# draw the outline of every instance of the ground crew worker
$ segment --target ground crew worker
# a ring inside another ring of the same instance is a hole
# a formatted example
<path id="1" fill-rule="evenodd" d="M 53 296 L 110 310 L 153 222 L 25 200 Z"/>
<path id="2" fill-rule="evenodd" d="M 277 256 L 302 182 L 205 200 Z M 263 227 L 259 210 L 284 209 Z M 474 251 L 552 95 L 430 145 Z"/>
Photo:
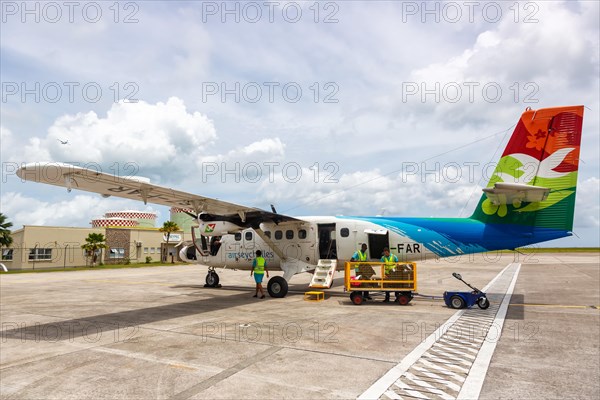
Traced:
<path id="1" fill-rule="evenodd" d="M 368 244 L 364 243 L 361 246 L 361 250 L 357 250 L 353 255 L 351 259 L 351 261 L 367 261 L 367 245 Z M 373 300 L 370 296 L 368 291 L 364 291 L 363 294 L 363 298 L 367 299 L 368 300 Z M 361 265 L 357 265 L 355 269 L 355 273 L 357 277 L 359 274 L 359 266 Z"/>
<path id="2" fill-rule="evenodd" d="M 390 250 L 386 247 L 384 250 L 384 254 L 381 260 L 384 264 L 384 268 L 386 277 L 395 267 L 398 260 L 397 255 L 390 254 Z M 390 296 L 390 292 L 386 290 L 385 298 L 384 302 L 389 302 Z M 396 299 L 399 295 L 399 292 L 395 292 Z"/>
<path id="3" fill-rule="evenodd" d="M 256 284 L 256 289 L 254 297 L 258 297 L 259 290 L 261 294 L 261 299 L 265 298 L 264 289 L 263 291 L 262 283 L 265 272 L 268 279 L 269 273 L 267 267 L 266 260 L 262 257 L 262 253 L 259 249 L 256 252 L 256 257 L 253 261 L 252 268 L 250 275 L 251 277 L 254 273 L 254 277 Z"/>

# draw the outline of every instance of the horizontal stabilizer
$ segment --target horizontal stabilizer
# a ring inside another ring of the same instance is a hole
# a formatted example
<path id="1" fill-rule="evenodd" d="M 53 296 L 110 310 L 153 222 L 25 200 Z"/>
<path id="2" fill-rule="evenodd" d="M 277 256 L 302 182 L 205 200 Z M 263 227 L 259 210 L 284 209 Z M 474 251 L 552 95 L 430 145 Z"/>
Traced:
<path id="1" fill-rule="evenodd" d="M 495 205 L 512 204 L 525 202 L 530 203 L 541 202 L 547 199 L 551 189 L 543 187 L 514 183 L 499 182 L 495 183 L 493 188 L 484 188 L 483 190 L 489 200 Z"/>

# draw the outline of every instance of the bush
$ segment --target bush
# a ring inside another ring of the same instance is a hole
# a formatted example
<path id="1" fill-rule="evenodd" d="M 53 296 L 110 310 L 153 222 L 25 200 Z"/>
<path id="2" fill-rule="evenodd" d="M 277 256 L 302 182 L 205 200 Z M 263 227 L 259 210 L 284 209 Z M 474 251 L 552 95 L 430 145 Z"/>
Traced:
<path id="1" fill-rule="evenodd" d="M 146 256 L 145 261 L 146 264 L 150 264 L 152 261 L 152 257 L 148 256 Z"/>
<path id="2" fill-rule="evenodd" d="M 125 265 L 129 265 L 131 263 L 130 258 L 126 257 L 127 258 L 124 258 L 123 262 Z"/>

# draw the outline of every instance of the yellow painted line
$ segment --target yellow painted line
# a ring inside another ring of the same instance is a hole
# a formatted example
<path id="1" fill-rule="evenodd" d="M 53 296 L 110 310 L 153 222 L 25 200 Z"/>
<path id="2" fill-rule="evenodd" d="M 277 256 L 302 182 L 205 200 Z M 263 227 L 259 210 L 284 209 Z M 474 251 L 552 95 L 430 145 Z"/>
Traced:
<path id="1" fill-rule="evenodd" d="M 184 365 L 178 364 L 169 364 L 170 367 L 175 368 L 185 369 L 195 371 L 198 369 L 196 368 Z"/>
<path id="2" fill-rule="evenodd" d="M 113 280 L 103 280 L 97 279 L 99 280 L 93 279 L 95 280 L 85 280 L 85 282 L 90 282 L 111 283 L 122 284 L 143 285 L 151 285 L 170 286 L 177 285 L 174 283 L 152 282 L 153 281 L 135 281 Z"/>
<path id="3" fill-rule="evenodd" d="M 600 309 L 600 305 L 588 305 L 590 306 L 582 305 L 561 305 L 555 304 L 557 305 L 551 304 L 521 304 L 513 303 L 515 304 L 510 304 L 510 306 L 514 306 L 533 307 L 537 307 L 570 308 L 583 308 L 581 309 L 593 308 Z"/>

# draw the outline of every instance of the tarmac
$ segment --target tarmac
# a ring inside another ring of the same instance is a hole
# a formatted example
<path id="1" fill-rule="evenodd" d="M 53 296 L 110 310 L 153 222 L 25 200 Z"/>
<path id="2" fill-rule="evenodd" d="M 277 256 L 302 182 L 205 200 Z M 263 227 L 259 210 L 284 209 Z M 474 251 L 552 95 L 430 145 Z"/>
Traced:
<path id="1" fill-rule="evenodd" d="M 303 301 L 311 275 L 297 275 L 290 281 L 290 292 L 284 299 L 253 299 L 253 282 L 248 271 L 218 270 L 223 288 L 204 288 L 205 266 L 170 266 L 147 268 L 27 274 L 0 274 L 0 398 L 5 399 L 118 399 L 359 398 L 465 398 L 502 399 L 597 398 L 600 391 L 600 255 L 596 253 L 542 253 L 536 254 L 500 253 L 418 263 L 418 290 L 419 294 L 408 306 L 381 302 L 382 296 L 355 307 L 343 289 L 343 271 L 338 271 L 333 288 L 326 290 L 324 302 Z M 479 288 L 486 287 L 492 304 L 488 310 L 450 310 L 439 298 L 445 290 L 470 290 L 451 276 L 452 272 L 460 272 L 466 281 Z M 470 334 L 456 334 L 457 327 Z"/>

